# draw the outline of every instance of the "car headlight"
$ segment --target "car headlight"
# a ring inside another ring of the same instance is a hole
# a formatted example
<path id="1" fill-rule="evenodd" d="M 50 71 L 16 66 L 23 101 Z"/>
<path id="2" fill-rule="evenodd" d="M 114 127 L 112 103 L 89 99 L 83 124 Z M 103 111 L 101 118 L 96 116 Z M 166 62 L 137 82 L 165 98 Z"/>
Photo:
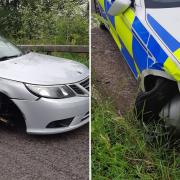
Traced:
<path id="1" fill-rule="evenodd" d="M 26 88 L 32 93 L 39 97 L 44 97 L 49 98 L 60 99 L 64 98 L 73 97 L 75 96 L 75 94 L 69 87 L 64 85 L 54 86 L 43 86 L 35 85 L 25 84 Z"/>

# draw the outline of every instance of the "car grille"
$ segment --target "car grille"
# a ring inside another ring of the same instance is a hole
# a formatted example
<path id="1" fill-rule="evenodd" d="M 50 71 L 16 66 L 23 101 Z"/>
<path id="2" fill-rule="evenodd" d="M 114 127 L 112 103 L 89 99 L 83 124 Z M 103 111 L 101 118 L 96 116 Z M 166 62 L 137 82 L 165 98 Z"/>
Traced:
<path id="1" fill-rule="evenodd" d="M 89 78 L 86 79 L 82 81 L 77 83 L 71 84 L 68 86 L 78 95 L 84 96 L 82 95 L 88 95 L 89 93 Z"/>
<path id="2" fill-rule="evenodd" d="M 85 80 L 81 82 L 80 81 L 80 85 L 84 87 L 85 89 L 89 91 L 89 78 Z"/>
<path id="3" fill-rule="evenodd" d="M 81 120 L 81 122 L 85 120 L 89 117 L 89 112 L 87 112 Z"/>
<path id="4" fill-rule="evenodd" d="M 71 89 L 72 89 L 77 93 L 75 94 L 79 94 L 83 95 L 84 93 L 84 92 L 81 88 L 76 85 L 70 85 Z"/>

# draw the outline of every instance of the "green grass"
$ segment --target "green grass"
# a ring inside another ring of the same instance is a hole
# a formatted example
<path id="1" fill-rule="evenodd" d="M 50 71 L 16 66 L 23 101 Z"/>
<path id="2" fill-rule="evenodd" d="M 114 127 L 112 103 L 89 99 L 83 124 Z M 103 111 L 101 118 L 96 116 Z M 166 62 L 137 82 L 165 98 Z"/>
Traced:
<path id="1" fill-rule="evenodd" d="M 166 149 L 163 145 L 163 143 L 156 143 L 155 147 L 152 142 L 151 145 L 147 143 L 147 140 L 145 136 L 145 131 L 140 124 L 133 115 L 132 113 L 127 114 L 125 118 L 121 117 L 118 117 L 113 106 L 109 100 L 103 100 L 96 92 L 96 96 L 93 95 L 92 100 L 92 174 L 93 180 L 107 180 L 111 179 L 116 180 L 131 180 L 138 179 L 147 180 L 156 179 L 169 180 L 180 179 L 180 158 L 179 154 L 175 148 L 170 149 Z"/>

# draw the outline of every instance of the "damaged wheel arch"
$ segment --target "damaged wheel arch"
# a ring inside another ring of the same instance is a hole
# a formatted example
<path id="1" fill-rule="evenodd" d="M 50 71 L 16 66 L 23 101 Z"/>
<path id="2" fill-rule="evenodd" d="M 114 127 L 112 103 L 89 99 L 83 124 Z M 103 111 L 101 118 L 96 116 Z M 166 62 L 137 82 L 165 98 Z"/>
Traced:
<path id="1" fill-rule="evenodd" d="M 0 121 L 4 123 L 12 126 L 16 126 L 18 128 L 24 128 L 22 129 L 26 130 L 26 123 L 25 118 L 22 112 L 19 108 L 13 101 L 10 97 L 5 94 L 1 92 L 0 93 Z"/>

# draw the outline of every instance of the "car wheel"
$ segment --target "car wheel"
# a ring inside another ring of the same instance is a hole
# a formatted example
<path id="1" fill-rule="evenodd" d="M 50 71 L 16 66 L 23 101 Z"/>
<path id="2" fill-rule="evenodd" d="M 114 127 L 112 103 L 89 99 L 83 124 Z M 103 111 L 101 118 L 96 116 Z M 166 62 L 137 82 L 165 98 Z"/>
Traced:
<path id="1" fill-rule="evenodd" d="M 16 127 L 20 129 L 26 129 L 26 126 L 24 118 L 22 114 L 15 104 L 6 96 L 2 94 L 0 94 L 0 122 L 5 125 L 12 127 Z"/>
<path id="2" fill-rule="evenodd" d="M 105 31 L 108 31 L 108 29 L 105 24 L 104 25 L 101 21 L 100 26 L 100 28 Z"/>
<path id="3" fill-rule="evenodd" d="M 2 96 L 0 94 L 0 110 L 2 107 Z"/>
<path id="4" fill-rule="evenodd" d="M 140 92 L 137 97 L 135 103 L 135 109 L 137 116 L 137 118 L 144 122 L 147 122 L 159 119 L 159 114 L 162 108 L 178 93 L 178 89 L 177 85 L 174 81 L 168 80 L 164 78 L 158 78 L 155 80 L 155 84 L 153 88 L 145 92 Z"/>
<path id="5" fill-rule="evenodd" d="M 98 6 L 98 4 L 97 0 L 94 0 L 93 2 L 95 11 L 97 15 L 98 14 L 101 18 L 103 18 L 101 14 L 101 12 Z M 100 20 L 100 26 L 99 24 L 100 28 L 101 29 L 105 31 L 108 31 L 108 27 L 101 21 L 103 20 Z"/>

